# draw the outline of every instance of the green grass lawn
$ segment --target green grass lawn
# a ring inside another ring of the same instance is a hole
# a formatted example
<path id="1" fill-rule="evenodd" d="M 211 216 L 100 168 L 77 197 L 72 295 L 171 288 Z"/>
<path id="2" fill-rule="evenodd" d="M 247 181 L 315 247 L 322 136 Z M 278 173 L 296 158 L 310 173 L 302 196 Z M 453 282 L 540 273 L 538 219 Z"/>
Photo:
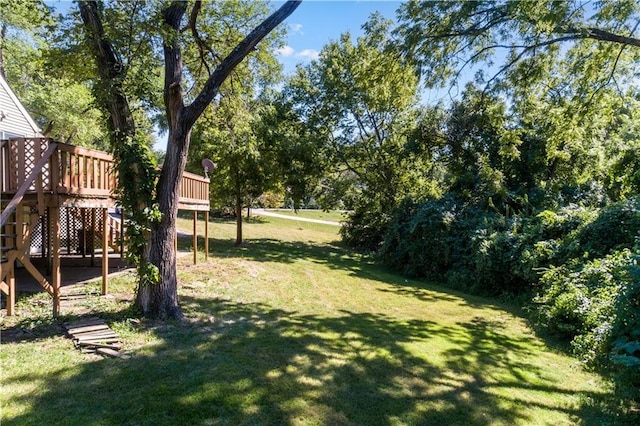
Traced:
<path id="1" fill-rule="evenodd" d="M 604 382 L 596 375 L 584 371 L 576 360 L 552 349 L 534 335 L 517 311 L 490 300 L 456 293 L 428 283 L 408 280 L 375 265 L 370 259 L 348 252 L 338 241 L 337 227 L 264 217 L 245 224 L 246 246 L 234 249 L 234 222 L 212 222 L 209 263 L 201 252 L 198 265 L 192 265 L 192 255 L 179 259 L 180 297 L 187 321 L 163 323 L 135 319 L 129 307 L 133 289 L 131 275 L 112 279 L 110 297 L 89 296 L 80 308 L 97 311 L 121 336 L 130 359 L 106 359 L 78 352 L 63 334 L 60 324 L 50 318 L 46 296 L 19 299 L 19 317 L 3 318 L 3 332 L 12 337 L 1 345 L 2 424 L 137 425 L 227 425 L 248 424 L 283 425 L 399 425 L 403 424 L 454 425 L 608 424 L 614 422 L 598 404 L 609 394 Z M 192 223 L 181 219 L 180 228 L 189 233 Z M 179 245 L 188 247 L 191 239 L 185 238 Z M 78 318 L 75 314 L 60 321 Z"/>

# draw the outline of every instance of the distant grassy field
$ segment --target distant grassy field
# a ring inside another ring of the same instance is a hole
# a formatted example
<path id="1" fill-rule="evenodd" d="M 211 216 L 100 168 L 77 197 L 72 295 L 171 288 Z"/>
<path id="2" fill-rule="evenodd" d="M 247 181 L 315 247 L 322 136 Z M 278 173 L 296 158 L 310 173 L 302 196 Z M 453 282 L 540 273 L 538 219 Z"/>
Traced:
<path id="1" fill-rule="evenodd" d="M 112 294 L 107 297 L 87 296 L 62 321 L 89 314 L 101 316 L 120 334 L 130 360 L 105 359 L 80 353 L 63 334 L 60 324 L 50 318 L 47 296 L 22 297 L 18 305 L 19 317 L 2 317 L 3 334 L 11 337 L 1 345 L 2 389 L 2 425 L 64 424 L 217 425 L 255 424 L 276 425 L 438 425 L 519 425 L 606 424 L 614 422 L 599 405 L 609 391 L 599 376 L 584 371 L 577 361 L 549 347 L 532 332 L 516 310 L 487 299 L 460 294 L 429 283 L 407 280 L 374 264 L 370 259 L 350 252 L 338 242 L 338 227 L 273 218 L 256 218 L 245 224 L 246 246 L 234 248 L 234 222 L 213 222 L 210 227 L 210 259 L 206 263 L 202 252 L 195 266 L 190 255 L 179 258 L 180 299 L 187 321 L 162 323 L 136 318 L 130 307 L 134 282 L 130 275 L 111 280 Z M 191 231 L 191 221 L 179 220 L 183 232 Z M 181 249 L 189 249 L 190 238 L 180 240 Z"/>
<path id="2" fill-rule="evenodd" d="M 323 220 L 339 222 L 343 221 L 345 219 L 346 213 L 339 211 L 331 210 L 333 211 L 328 211 L 304 209 L 298 210 L 297 212 L 291 209 L 266 209 L 266 211 L 295 217 L 300 217 Z"/>

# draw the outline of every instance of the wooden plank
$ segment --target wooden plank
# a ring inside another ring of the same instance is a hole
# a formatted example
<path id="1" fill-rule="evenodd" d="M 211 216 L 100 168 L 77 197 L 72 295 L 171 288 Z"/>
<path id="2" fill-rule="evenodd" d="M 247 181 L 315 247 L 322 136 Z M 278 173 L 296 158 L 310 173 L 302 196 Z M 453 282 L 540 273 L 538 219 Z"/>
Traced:
<path id="1" fill-rule="evenodd" d="M 95 265 L 95 254 L 96 220 L 96 209 L 90 209 L 91 215 L 90 217 L 91 221 L 91 230 L 89 235 L 91 239 L 87 242 L 91 244 L 89 246 L 91 258 L 90 265 L 92 267 L 96 266 Z"/>
<path id="2" fill-rule="evenodd" d="M 108 252 L 109 236 L 107 232 L 108 222 L 110 217 L 107 208 L 103 209 L 102 225 L 102 284 L 101 289 L 102 295 L 106 295 L 108 291 L 108 282 L 109 254 Z"/>
<path id="3" fill-rule="evenodd" d="M 77 342 L 77 345 L 83 347 L 93 347 L 98 348 L 100 347 L 107 348 L 115 350 L 120 350 L 121 348 L 121 344 L 117 343 L 108 343 L 86 342 Z"/>
<path id="4" fill-rule="evenodd" d="M 39 174 L 36 179 L 35 183 L 37 196 L 37 207 L 39 216 L 44 216 L 45 211 L 44 192 L 43 187 L 42 174 Z"/>
<path id="5" fill-rule="evenodd" d="M 73 154 L 68 153 L 68 159 L 69 163 L 68 174 L 69 178 L 68 183 L 68 187 L 74 187 L 78 185 L 75 185 L 76 165 L 76 156 L 72 155 Z"/>
<path id="6" fill-rule="evenodd" d="M 208 231 L 209 215 L 209 210 L 205 211 L 205 238 L 204 242 L 205 256 L 205 261 L 208 261 L 209 247 L 209 235 Z"/>
<path id="7" fill-rule="evenodd" d="M 193 264 L 196 265 L 197 263 L 197 211 L 193 211 L 193 241 L 192 246 L 193 244 Z"/>
<path id="8" fill-rule="evenodd" d="M 60 291 L 61 281 L 60 270 L 61 266 L 60 261 L 60 210 L 57 206 L 50 210 L 51 214 L 51 223 L 52 253 L 53 257 L 51 274 L 52 278 L 53 300 L 53 316 L 58 317 L 60 310 Z"/>
<path id="9" fill-rule="evenodd" d="M 78 338 L 97 337 L 95 338 L 102 337 L 117 337 L 117 335 L 114 331 L 107 327 L 107 328 L 96 329 L 92 330 L 80 331 L 69 332 L 68 334 L 74 338 Z"/>
<path id="10" fill-rule="evenodd" d="M 77 338 L 95 337 L 117 337 L 117 334 L 112 330 L 107 327 L 102 329 L 83 331 L 77 331 L 69 333 L 73 338 Z"/>
<path id="11" fill-rule="evenodd" d="M 97 182 L 98 181 L 97 168 L 98 161 L 95 157 L 91 157 L 91 170 L 92 174 L 91 185 L 89 185 L 93 188 L 98 188 L 99 186 Z"/>
<path id="12" fill-rule="evenodd" d="M 92 338 L 74 338 L 73 340 L 76 342 L 90 342 L 109 343 L 116 343 L 120 341 L 118 337 L 110 337 L 104 336 L 106 337 Z"/>
<path id="13" fill-rule="evenodd" d="M 106 342 L 117 342 L 121 339 L 114 333 L 110 334 L 98 335 L 88 335 L 86 336 L 82 335 L 73 337 L 73 340 L 78 342 L 83 341 Z"/>
<path id="14" fill-rule="evenodd" d="M 130 356 L 111 349 L 105 348 L 97 348 L 96 352 L 102 355 L 103 355 L 116 358 L 128 359 L 131 357 Z"/>
<path id="15" fill-rule="evenodd" d="M 50 165 L 49 190 L 54 191 L 56 190 L 60 183 L 60 161 L 59 157 L 60 153 L 55 153 L 51 159 Z"/>
<path id="16" fill-rule="evenodd" d="M 70 328 L 66 331 L 70 334 L 83 333 L 91 331 L 102 330 L 109 329 L 109 326 L 103 323 L 104 324 L 89 325 L 78 327 L 72 328 Z"/>
<path id="17" fill-rule="evenodd" d="M 59 182 L 59 187 L 71 187 L 70 174 L 70 159 L 68 153 L 62 151 L 60 152 L 61 164 L 61 169 L 58 182 Z"/>
<path id="18" fill-rule="evenodd" d="M 16 298 L 15 281 L 15 277 L 13 267 L 9 273 L 8 282 L 8 295 L 6 303 L 6 310 L 7 316 L 13 316 L 15 313 L 15 302 Z"/>
<path id="19" fill-rule="evenodd" d="M 108 161 L 113 162 L 113 156 L 105 152 L 77 146 L 63 143 L 59 143 L 60 151 L 81 156 L 86 156 Z"/>

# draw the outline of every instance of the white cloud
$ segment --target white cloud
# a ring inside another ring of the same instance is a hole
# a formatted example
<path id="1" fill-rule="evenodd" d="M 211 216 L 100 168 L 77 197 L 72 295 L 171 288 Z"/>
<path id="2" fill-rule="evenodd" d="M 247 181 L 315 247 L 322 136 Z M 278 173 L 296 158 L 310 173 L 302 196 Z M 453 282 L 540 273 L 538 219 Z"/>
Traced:
<path id="1" fill-rule="evenodd" d="M 291 24 L 290 27 L 291 33 L 296 34 L 303 34 L 302 29 L 303 25 L 301 24 Z"/>
<path id="2" fill-rule="evenodd" d="M 295 52 L 293 48 L 291 46 L 285 45 L 276 50 L 276 54 L 284 57 L 288 57 L 292 56 Z"/>
<path id="3" fill-rule="evenodd" d="M 319 55 L 319 51 L 312 49 L 305 49 L 296 54 L 296 57 L 305 58 L 312 60 L 318 59 Z"/>

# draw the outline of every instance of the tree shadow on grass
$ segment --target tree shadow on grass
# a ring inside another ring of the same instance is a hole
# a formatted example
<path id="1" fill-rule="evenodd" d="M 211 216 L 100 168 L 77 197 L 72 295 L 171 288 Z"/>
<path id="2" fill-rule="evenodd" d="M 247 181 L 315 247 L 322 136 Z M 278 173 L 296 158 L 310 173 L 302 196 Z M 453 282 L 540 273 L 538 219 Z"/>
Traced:
<path id="1" fill-rule="evenodd" d="M 537 401 L 538 408 L 553 414 L 566 414 L 587 423 L 603 422 L 603 417 L 588 419 L 579 407 L 563 402 L 570 393 L 566 384 L 549 377 L 529 360 L 529 338 L 512 338 L 502 332 L 498 325 L 479 320 L 448 326 L 420 320 L 398 320 L 386 315 L 340 311 L 336 317 L 323 317 L 270 308 L 262 304 L 245 304 L 200 297 L 183 297 L 184 310 L 204 315 L 208 320 L 165 324 L 138 331 L 154 334 L 160 343 L 143 347 L 128 360 L 101 359 L 81 365 L 73 370 L 46 374 L 35 371 L 20 376 L 4 375 L 5 386 L 36 381 L 42 384 L 39 392 L 19 397 L 11 401 L 29 408 L 14 418 L 5 418 L 6 424 L 354 424 L 368 425 L 407 424 L 527 424 L 536 422 L 529 410 L 530 399 Z M 498 392 L 506 383 L 513 392 L 511 400 Z M 550 396 L 541 400 L 530 393 L 544 392 Z M 581 396 L 599 397 L 584 389 Z M 492 380 L 493 375 L 500 375 L 500 381 Z"/>

